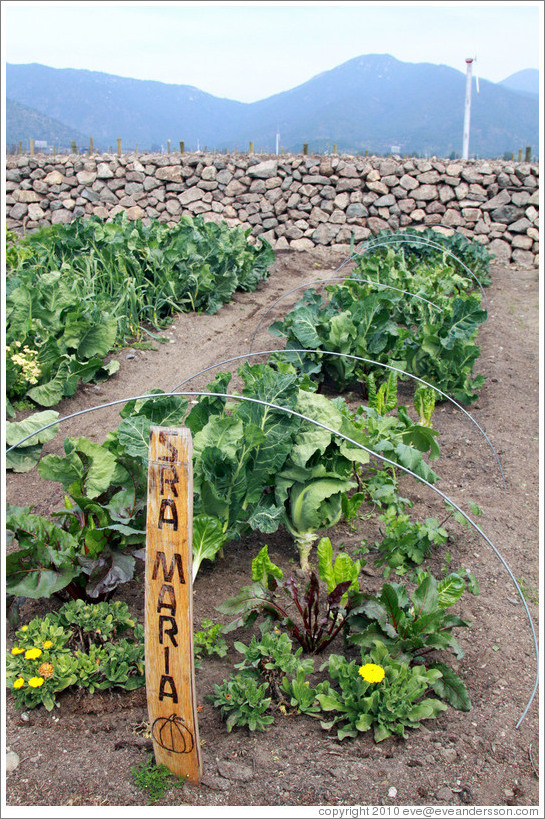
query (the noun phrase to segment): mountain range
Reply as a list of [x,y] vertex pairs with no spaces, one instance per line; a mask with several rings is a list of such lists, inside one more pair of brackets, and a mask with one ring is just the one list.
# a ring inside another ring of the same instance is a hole
[[[115,148],[118,137],[123,147],[142,151],[166,149],[168,139],[175,151],[182,139],[186,150],[247,150],[251,141],[256,151],[275,152],[277,143],[287,152],[301,152],[304,142],[312,153],[330,152],[336,147],[340,153],[397,153],[413,155],[460,156],[462,143],[466,80],[465,73],[443,65],[401,62],[390,55],[369,55],[354,58],[296,87],[250,104],[217,97],[190,86],[127,78],[94,71],[78,69],[57,69],[38,64],[6,64],[6,141],[9,148],[20,141],[27,146],[30,136],[60,147],[73,141],[86,148],[92,136],[95,151]],[[478,94],[473,83],[469,156],[492,157],[530,146],[535,156],[539,145],[538,69],[527,69],[497,84],[480,79]]]

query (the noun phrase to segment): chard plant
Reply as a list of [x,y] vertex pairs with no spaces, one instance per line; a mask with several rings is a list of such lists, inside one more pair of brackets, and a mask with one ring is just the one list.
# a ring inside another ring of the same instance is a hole
[[263,547],[252,562],[252,584],[242,588],[238,594],[219,605],[217,609],[223,614],[234,618],[223,630],[228,631],[251,624],[259,617],[265,618],[265,622],[281,624],[305,652],[313,654],[322,652],[342,630],[349,612],[355,603],[361,564],[358,560],[354,561],[346,554],[338,555],[334,563],[332,546],[328,538],[322,538],[318,545],[319,575],[312,571],[309,578],[301,584],[292,575],[285,579],[283,571],[270,560],[267,546]]

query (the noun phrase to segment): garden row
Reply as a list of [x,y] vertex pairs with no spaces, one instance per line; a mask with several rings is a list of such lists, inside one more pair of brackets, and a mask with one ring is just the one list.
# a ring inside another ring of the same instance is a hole
[[98,155],[85,158],[74,156],[33,156],[8,159],[6,182],[7,227],[20,233],[53,223],[67,223],[92,214],[106,220],[125,210],[130,220],[158,220],[174,227],[182,215],[202,215],[205,221],[226,221],[230,226],[240,225],[269,242],[275,250],[308,250],[321,245],[345,251],[352,240],[361,242],[383,230],[417,226],[444,225],[488,246],[499,261],[538,266],[539,240],[539,168],[536,164],[499,161],[456,161],[394,157],[218,155],[197,153],[193,154]]
[[265,241],[258,247],[249,244],[245,230],[205,222],[199,217],[183,217],[174,229],[158,222],[145,226],[140,222],[130,222],[124,214],[119,214],[112,222],[106,223],[96,217],[38,230],[21,240],[8,232],[6,299],[7,347],[6,393],[9,402],[26,399],[46,408],[58,404],[62,397],[73,395],[79,383],[103,380],[117,371],[119,364],[116,360],[105,361],[106,356],[120,346],[156,337],[153,332],[169,323],[175,313],[187,311],[214,313],[238,290],[252,291],[268,274],[275,255]]
[[[468,522],[447,500],[444,519],[411,520],[411,502],[399,492],[399,473],[408,473],[432,486],[439,477],[429,463],[441,457],[432,418],[436,399],[444,399],[438,371],[414,391],[412,409],[399,404],[397,385],[405,366],[430,366],[417,354],[420,347],[433,361],[453,354],[447,387],[460,390],[460,401],[471,402],[481,382],[472,376],[478,326],[486,316],[466,265],[455,263],[449,250],[409,234],[399,246],[382,245],[360,257],[351,279],[326,286],[327,296],[309,292],[273,330],[288,337],[288,349],[271,355],[266,363],[244,364],[237,370],[242,387],[238,398],[229,393],[231,372],[220,372],[190,409],[184,396],[160,393],[126,403],[119,424],[100,445],[82,437],[64,439],[64,455],[48,454],[37,465],[41,477],[62,484],[66,508],[53,513],[53,521],[32,513],[32,507],[8,506],[7,526],[13,538],[5,569],[10,616],[15,623],[20,598],[74,597],[76,602],[18,629],[8,664],[8,682],[20,707],[53,706],[57,694],[72,684],[92,689],[116,685],[129,688],[144,684],[142,634],[127,612],[108,602],[120,584],[131,579],[144,553],[148,443],[151,425],[188,426],[193,436],[194,466],[193,573],[248,531],[273,533],[281,527],[294,539],[304,580],[285,576],[263,547],[252,563],[251,583],[217,609],[231,620],[224,628],[211,625],[199,642],[201,654],[225,652],[221,632],[243,627],[252,638],[234,645],[243,656],[237,672],[214,689],[213,700],[231,728],[266,729],[278,711],[320,716],[324,730],[336,730],[339,740],[372,729],[377,742],[435,717],[449,706],[468,711],[471,700],[462,680],[444,660],[442,652],[463,653],[452,631],[469,624],[449,611],[468,587],[475,592],[475,580],[462,567],[438,579],[423,567],[431,552],[448,541],[447,519]],[[358,554],[335,553],[327,533],[341,520],[352,521],[367,514],[379,519],[383,536],[372,545],[363,540]],[[378,594],[361,590],[366,554],[385,570],[408,582],[385,582]],[[320,391],[326,383],[343,392],[356,386],[368,397],[354,409],[345,396],[330,398]],[[486,280],[489,256],[466,243],[465,260]],[[312,656],[327,650],[344,635],[343,654],[330,653],[316,684]],[[248,630],[259,619],[260,635]]]

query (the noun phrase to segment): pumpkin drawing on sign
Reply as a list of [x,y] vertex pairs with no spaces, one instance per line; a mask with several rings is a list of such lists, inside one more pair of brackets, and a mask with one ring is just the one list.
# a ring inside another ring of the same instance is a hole
[[168,717],[160,717],[155,720],[152,726],[152,735],[155,741],[163,748],[169,751],[182,754],[191,752],[194,747],[194,742],[192,734],[182,718],[175,714],[172,714]]

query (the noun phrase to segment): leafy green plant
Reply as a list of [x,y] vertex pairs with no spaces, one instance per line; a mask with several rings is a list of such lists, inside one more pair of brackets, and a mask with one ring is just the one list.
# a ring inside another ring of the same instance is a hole
[[228,733],[236,726],[241,727],[247,726],[250,730],[263,731],[275,721],[273,715],[267,712],[271,703],[271,697],[266,697],[267,685],[266,681],[260,684],[254,677],[243,673],[238,673],[220,685],[214,684],[213,705],[218,708],[226,723]]
[[362,654],[362,665],[355,661],[349,661],[343,656],[331,654],[326,665],[330,679],[337,685],[331,686],[327,680],[325,690],[316,696],[323,712],[335,712],[332,719],[322,721],[321,725],[326,730],[336,729],[338,740],[353,737],[372,728],[375,741],[379,742],[393,735],[407,737],[406,729],[417,729],[423,720],[435,718],[439,713],[447,709],[447,705],[438,699],[426,696],[442,675],[439,669],[426,669],[422,666],[409,667],[406,663],[393,661],[384,645],[377,641],[367,656]]
[[107,223],[93,216],[64,225],[55,225],[40,229],[17,242],[8,236],[6,305],[8,357],[7,372],[7,397],[13,399],[25,394],[42,406],[53,406],[64,396],[74,395],[78,383],[106,379],[118,369],[120,362],[104,360],[117,345],[141,338],[143,334],[154,336],[149,327],[158,329],[171,321],[173,314],[190,310],[213,313],[230,300],[235,290],[253,290],[268,274],[275,254],[264,240],[257,247],[248,243],[249,231],[204,221],[202,217],[183,215],[174,229],[155,220],[145,227],[140,221],[131,222],[123,212]]
[[[369,245],[357,261],[352,278],[326,288],[327,296],[308,291],[283,320],[275,322],[269,329],[272,334],[286,338],[286,348],[326,351],[342,355],[328,356],[318,352],[295,353],[289,358],[299,368],[321,381],[332,382],[340,391],[359,385],[373,387],[366,379],[382,370],[378,365],[343,357],[348,354],[395,366],[430,382],[445,393],[464,403],[472,403],[484,381],[482,376],[473,376],[473,368],[480,352],[475,340],[479,326],[488,316],[480,307],[479,295],[471,292],[477,282],[446,252],[429,247],[429,252],[421,252],[422,241],[413,243],[419,254],[411,255],[407,246],[393,243],[389,233],[389,245],[381,247]],[[474,261],[481,256],[481,273],[489,262],[482,257],[483,251],[479,247],[473,255]]]
[[225,657],[228,651],[228,647],[226,642],[222,635],[223,626],[208,619],[202,619],[201,628],[194,633],[194,650],[195,666],[197,669],[201,667],[203,656],[209,657],[215,655],[221,657]]
[[8,447],[17,443],[35,431],[37,433],[26,440],[24,444],[6,453],[6,469],[16,472],[26,472],[32,469],[38,462],[41,456],[43,444],[53,439],[58,434],[58,425],[49,426],[59,417],[59,412],[49,410],[33,414],[19,422],[6,422],[6,443]]
[[[131,617],[126,604],[119,602],[112,603],[86,604],[79,600],[67,604],[42,618],[35,618],[29,623],[20,627],[16,633],[16,641],[9,654],[6,667],[6,681],[13,694],[16,708],[33,708],[42,704],[49,712],[55,705],[56,695],[72,686],[88,689],[90,693],[115,686],[130,690],[144,685],[144,630]],[[125,632],[132,632],[130,639],[124,636]]]
[[243,656],[243,660],[234,667],[240,670],[219,686],[215,686],[214,705],[220,709],[227,723],[228,732],[235,726],[248,726],[250,730],[265,730],[274,720],[273,712],[317,714],[319,710],[317,696],[324,686],[320,682],[316,688],[312,688],[306,677],[314,671],[314,664],[311,658],[301,659],[301,646],[294,653],[292,640],[278,628],[265,627],[259,639],[255,634],[248,645],[238,640],[234,646]]
[[[377,517],[384,525],[384,532],[381,540],[375,542],[375,549],[379,550],[375,561],[378,566],[387,564],[383,574],[387,577],[393,570],[398,575],[405,575],[410,568],[421,565],[432,549],[437,546],[444,545],[448,538],[448,532],[439,522],[437,518],[428,518],[423,522],[411,521],[410,516],[404,513],[399,513],[391,507]],[[362,543],[362,554],[369,550],[367,545]]]
[[147,796],[147,804],[152,804],[162,799],[165,795],[172,787],[181,788],[185,785],[185,781],[176,776],[163,764],[156,765],[153,755],[150,755],[146,762],[142,762],[137,766],[131,766],[131,771],[135,785],[140,789],[146,792]]
[[[348,617],[349,643],[358,645],[362,650],[370,649],[379,639],[393,658],[410,664],[423,661],[423,657],[432,651],[448,650],[458,658],[463,657],[463,651],[452,632],[454,628],[469,627],[470,622],[446,611],[459,600],[466,587],[466,580],[463,574],[452,572],[438,582],[429,572],[420,572],[417,587],[409,597],[405,586],[396,583],[384,584],[380,595],[375,596],[361,595],[360,604],[354,606]],[[442,675],[435,690],[454,707],[463,710],[470,710],[470,700],[462,681],[454,671],[444,663],[432,662],[430,667],[441,669]]]

